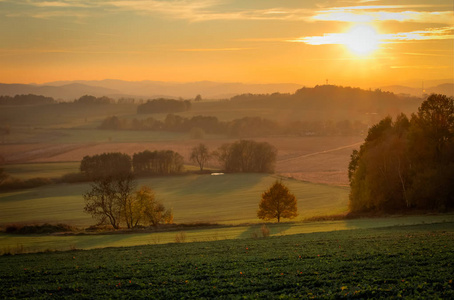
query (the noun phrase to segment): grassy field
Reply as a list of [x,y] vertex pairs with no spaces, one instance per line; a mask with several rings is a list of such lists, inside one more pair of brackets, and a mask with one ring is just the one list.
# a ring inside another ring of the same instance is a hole
[[7,256],[0,256],[0,297],[4,299],[15,298],[41,298],[58,297],[97,298],[143,298],[164,299],[187,298],[261,298],[308,298],[327,299],[350,298],[437,298],[452,299],[454,295],[453,283],[454,275],[454,223],[443,223],[375,229],[349,230],[324,233],[302,234],[267,238],[188,243],[100,249],[87,251],[75,251]]
[[[154,231],[119,232],[114,234],[110,233],[90,234],[67,234],[39,235],[35,234],[23,235],[0,233],[0,254],[11,253],[26,253],[56,251],[65,251],[73,249],[80,249],[84,250],[111,247],[124,247],[174,243],[177,237],[184,236],[184,242],[188,243],[206,241],[229,240],[248,239],[262,236],[262,224],[245,224],[232,226],[196,226],[192,227],[182,226]],[[299,222],[267,223],[266,225],[270,232],[270,236],[285,236],[305,233],[328,232],[361,229],[388,228],[398,226],[447,223],[454,224],[454,215],[441,215],[427,216],[398,216],[382,218],[310,222]]]
[[28,179],[37,177],[54,178],[58,178],[66,174],[70,173],[79,172],[80,163],[76,162],[67,162],[65,163],[43,163],[23,164],[7,165],[3,166],[6,173],[13,177],[23,179]]
[[[166,177],[146,178],[137,180],[138,186],[147,185],[155,190],[157,198],[168,207],[173,207],[176,223],[208,222],[225,224],[253,223],[258,221],[256,214],[261,193],[267,189],[278,177],[270,175],[258,174],[227,174],[222,176],[200,175],[193,175]],[[84,201],[82,195],[90,189],[89,184],[60,184],[0,194],[0,224],[17,223],[39,223],[48,222],[55,223],[62,222],[81,227],[87,227],[95,223],[90,216],[83,212]],[[321,215],[345,212],[347,208],[348,188],[314,184],[284,178],[284,182],[297,197],[300,215],[300,219],[316,215]]]

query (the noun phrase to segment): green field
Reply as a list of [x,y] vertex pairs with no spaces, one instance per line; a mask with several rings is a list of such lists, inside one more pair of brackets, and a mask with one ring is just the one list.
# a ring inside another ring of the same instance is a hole
[[174,299],[179,298],[216,298],[268,298],[298,298],[336,299],[343,298],[431,298],[452,299],[454,295],[453,283],[454,275],[454,222],[428,225],[405,226],[377,229],[349,230],[324,233],[302,234],[268,238],[158,245],[49,253],[0,256],[0,297],[4,299],[17,298],[132,298]]
[[[267,189],[278,177],[272,175],[256,174],[226,174],[221,176],[201,175],[191,175],[167,177],[145,178],[138,180],[138,186],[147,185],[154,189],[157,199],[161,200],[165,206],[173,208],[176,223],[208,222],[226,224],[255,223],[259,221],[256,216],[261,193]],[[82,195],[90,189],[88,182],[81,184],[58,184],[32,189],[4,193],[0,193],[0,224],[17,223],[66,223],[79,227],[87,227],[94,224],[94,220],[88,215],[83,212],[84,201]],[[347,208],[348,196],[348,188],[314,184],[284,178],[284,182],[297,197],[300,216],[299,220],[316,215],[322,215],[345,212]]]
[[[65,163],[42,163],[5,165],[3,168],[7,174],[8,174],[12,177],[22,179],[24,180],[32,178],[40,177],[49,178],[53,178],[57,179],[66,174],[71,173],[79,172],[80,163],[76,162],[67,162]],[[0,195],[0,200],[2,197],[0,193]]]

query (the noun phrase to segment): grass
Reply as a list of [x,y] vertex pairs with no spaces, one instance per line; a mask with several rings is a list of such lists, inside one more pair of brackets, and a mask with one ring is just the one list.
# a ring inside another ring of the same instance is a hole
[[38,163],[20,164],[8,165],[2,166],[6,173],[13,177],[23,179],[27,179],[39,177],[50,178],[58,178],[66,174],[75,172],[79,172],[80,163],[76,162],[62,162],[60,163]]
[[[272,175],[258,174],[226,174],[222,176],[193,175],[166,177],[144,178],[138,180],[138,186],[147,185],[154,189],[157,197],[167,207],[173,207],[176,223],[208,222],[226,224],[255,223],[259,221],[256,215],[261,194],[278,178]],[[57,184],[33,189],[4,193],[0,193],[0,224],[4,224],[21,222],[26,223],[67,223],[74,226],[87,227],[95,223],[90,216],[83,212],[84,201],[82,195],[90,189],[88,182],[79,184]],[[297,197],[300,216],[299,220],[315,215],[341,213],[347,211],[348,189],[340,187],[313,184],[289,179],[283,181]]]
[[[184,236],[184,242],[190,243],[194,242],[226,240],[248,239],[262,236],[262,224],[245,224],[233,226],[182,226],[165,231],[148,232],[144,231],[111,233],[85,234],[45,235],[21,235],[0,233],[0,253],[14,252],[15,249],[20,249],[21,253],[63,250],[70,250],[74,248],[86,250],[90,249],[110,247],[120,247],[174,243],[178,237]],[[423,224],[454,224],[454,215],[434,215],[432,216],[412,216],[334,221],[314,222],[266,223],[266,226],[269,230],[269,236],[282,236],[323,232],[337,232],[347,230],[383,228]]]
[[171,244],[99,249],[95,250],[1,256],[0,261],[0,297],[4,299],[13,298],[45,298],[49,297],[94,298],[142,298],[165,299],[188,298],[226,298],[230,299],[249,298],[299,298],[335,299],[342,298],[453,298],[454,260],[454,223],[444,223],[374,229],[349,230],[321,233],[301,234],[266,238]]

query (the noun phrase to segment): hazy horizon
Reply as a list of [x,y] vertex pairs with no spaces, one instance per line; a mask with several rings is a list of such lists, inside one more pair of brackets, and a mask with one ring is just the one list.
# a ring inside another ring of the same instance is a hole
[[293,83],[309,86],[328,83],[336,85],[366,88],[393,85],[421,86],[422,82],[452,79],[454,72],[454,8],[451,0],[423,1],[366,1],[362,0],[340,1],[268,1],[185,0],[171,1],[89,1],[85,0],[25,1],[0,0],[0,37],[2,41],[0,48],[0,83],[40,84],[58,81],[115,79],[129,81],[195,82],[204,81],[255,84]]

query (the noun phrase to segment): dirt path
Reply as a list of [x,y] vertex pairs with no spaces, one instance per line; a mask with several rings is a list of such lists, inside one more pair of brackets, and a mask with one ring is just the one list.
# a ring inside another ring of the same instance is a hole
[[359,142],[353,144],[339,147],[332,149],[320,151],[308,154],[300,155],[301,156],[292,157],[280,160],[278,161],[281,163],[285,163],[291,161],[309,157],[332,152],[338,151],[340,150],[353,148],[358,146],[362,144],[364,142]]

